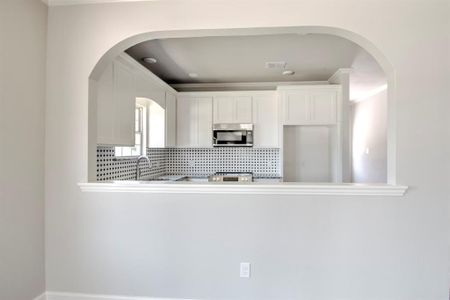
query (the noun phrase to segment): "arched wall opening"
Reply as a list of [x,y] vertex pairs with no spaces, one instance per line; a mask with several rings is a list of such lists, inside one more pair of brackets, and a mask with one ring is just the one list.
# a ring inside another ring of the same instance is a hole
[[395,88],[395,71],[385,56],[378,49],[375,45],[365,38],[355,33],[342,29],[333,27],[313,26],[303,26],[301,27],[250,28],[230,29],[195,30],[151,32],[136,35],[124,40],[113,47],[101,58],[92,71],[89,78],[89,115],[88,134],[89,138],[88,147],[88,181],[95,181],[96,175],[96,156],[97,134],[97,104],[96,100],[97,86],[97,82],[105,69],[120,53],[133,46],[142,42],[154,39],[179,38],[221,36],[238,36],[257,35],[280,34],[325,34],[334,35],[348,40],[358,45],[370,54],[377,62],[385,73],[387,81],[387,180],[387,184],[396,185],[396,151]]

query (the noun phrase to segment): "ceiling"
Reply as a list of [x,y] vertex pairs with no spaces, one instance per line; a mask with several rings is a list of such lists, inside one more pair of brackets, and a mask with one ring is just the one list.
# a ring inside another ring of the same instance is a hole
[[[375,60],[363,49],[351,41],[333,35],[317,34],[281,34],[277,35],[239,36],[160,39],[147,41],[134,46],[125,51],[130,55],[167,83],[177,88],[177,84],[194,84],[213,83],[217,84],[267,82],[318,81],[326,81],[340,68],[352,68],[351,77],[351,99],[361,98],[364,94],[386,83],[385,75]],[[266,62],[286,62],[286,67],[269,69],[265,67]],[[142,61],[144,57],[157,58],[157,63],[151,64]],[[282,75],[283,70],[292,70],[296,73],[290,76]],[[195,78],[190,77],[189,73],[194,73],[199,76]]]

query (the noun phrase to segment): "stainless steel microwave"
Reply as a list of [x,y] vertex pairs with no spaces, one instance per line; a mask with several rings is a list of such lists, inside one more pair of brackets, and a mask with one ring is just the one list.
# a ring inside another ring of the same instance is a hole
[[213,124],[213,147],[253,147],[253,124]]

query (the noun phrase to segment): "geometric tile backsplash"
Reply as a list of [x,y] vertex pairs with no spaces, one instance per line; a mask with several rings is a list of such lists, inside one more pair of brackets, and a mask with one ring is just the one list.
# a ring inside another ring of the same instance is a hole
[[[137,157],[129,158],[115,158],[115,146],[97,146],[97,181],[118,180],[136,180],[136,167]],[[141,178],[147,178],[158,177],[166,174],[166,149],[153,149],[147,154],[152,164],[150,169],[146,161],[140,161]]]
[[[279,177],[281,172],[280,163],[280,152],[279,148],[257,148],[235,147],[219,147],[215,148],[147,148],[147,155],[152,163],[150,168],[144,161],[140,163],[142,178],[153,178],[165,175],[181,175],[202,177],[211,175],[219,171],[244,172],[253,172],[254,176],[259,177]],[[97,181],[118,180],[134,180],[136,177],[136,164],[137,158],[115,158],[113,146],[97,146]]]
[[235,147],[218,147],[216,148],[170,148],[168,156],[167,171],[170,175],[208,176],[218,171],[241,172],[253,172],[256,177],[273,177],[280,176],[280,157],[278,148],[257,148]]

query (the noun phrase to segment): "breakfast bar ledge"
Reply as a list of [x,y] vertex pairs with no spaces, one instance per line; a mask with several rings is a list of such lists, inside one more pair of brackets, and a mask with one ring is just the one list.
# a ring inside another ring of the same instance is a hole
[[146,193],[189,194],[235,194],[272,195],[320,195],[343,196],[356,196],[360,195],[369,196],[402,196],[407,192],[408,186],[383,184],[366,184],[344,183],[335,184],[329,183],[306,183],[284,182],[268,184],[269,183],[231,183],[227,184],[219,183],[209,183],[165,182],[166,183],[148,182],[124,181],[121,183],[115,182],[103,182],[79,183],[78,185],[83,192],[113,192]]

